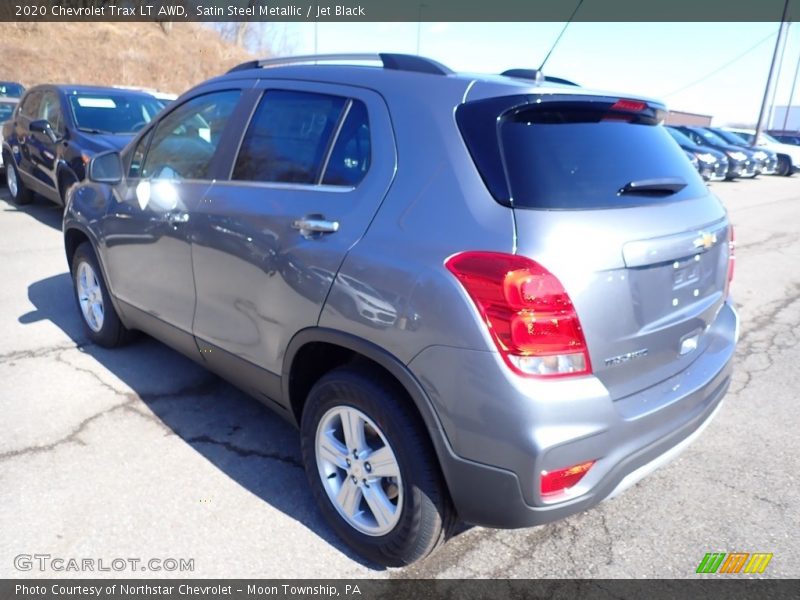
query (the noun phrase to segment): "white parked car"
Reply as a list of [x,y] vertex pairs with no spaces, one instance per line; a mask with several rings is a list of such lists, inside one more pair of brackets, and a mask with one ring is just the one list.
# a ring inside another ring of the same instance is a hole
[[[783,143],[766,133],[762,132],[759,137],[757,144],[776,153],[778,157],[778,163],[776,173],[779,175],[789,176],[800,170],[800,146]],[[756,132],[752,129],[723,128],[737,135],[747,142],[752,143]]]

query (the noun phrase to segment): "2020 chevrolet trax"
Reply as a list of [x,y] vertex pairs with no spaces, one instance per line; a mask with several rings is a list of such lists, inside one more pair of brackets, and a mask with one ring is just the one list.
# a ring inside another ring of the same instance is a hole
[[314,497],[333,528],[354,549],[376,562],[398,566],[423,558],[447,538],[457,520],[499,528],[529,527],[578,513],[621,491],[684,448],[711,421],[729,385],[739,322],[728,294],[733,270],[733,234],[726,212],[663,127],[664,106],[650,99],[621,97],[532,78],[458,74],[429,59],[383,53],[375,56],[306,57],[247,63],[188,92],[144,128],[122,152],[97,155],[90,164],[89,179],[70,193],[62,226],[77,302],[92,341],[109,347],[123,343],[131,330],[145,331],[229,380],[300,427],[304,465]]

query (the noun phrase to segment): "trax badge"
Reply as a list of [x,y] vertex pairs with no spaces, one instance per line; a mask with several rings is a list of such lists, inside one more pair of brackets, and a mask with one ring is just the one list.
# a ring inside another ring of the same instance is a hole
[[617,356],[605,359],[604,364],[607,366],[614,366],[638,358],[646,356],[648,353],[648,349],[645,348]]

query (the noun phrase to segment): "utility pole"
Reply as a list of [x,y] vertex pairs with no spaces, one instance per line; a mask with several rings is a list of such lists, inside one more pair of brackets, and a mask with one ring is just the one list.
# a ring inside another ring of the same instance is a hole
[[769,71],[756,129],[755,135],[751,142],[751,146],[755,146],[764,127],[764,119],[767,108],[774,71],[777,60],[779,49],[783,40],[787,26],[787,18],[790,0],[785,0],[784,8],[781,21],[781,25],[778,34],[772,60]]
[[775,76],[775,87],[774,92],[772,95],[768,117],[766,120],[766,127],[768,128],[772,123],[774,118],[775,106],[778,94],[778,90],[780,82],[780,77],[784,60],[785,51],[787,46],[792,23],[788,21],[782,45],[781,46],[780,57],[778,60],[777,68]]
[[784,117],[782,129],[786,130],[788,120],[793,98],[798,76],[800,72],[800,56],[797,63],[788,101]]
[[422,14],[423,8],[428,6],[423,3],[419,3],[418,8],[418,21],[416,41],[416,55],[420,55],[421,36]]

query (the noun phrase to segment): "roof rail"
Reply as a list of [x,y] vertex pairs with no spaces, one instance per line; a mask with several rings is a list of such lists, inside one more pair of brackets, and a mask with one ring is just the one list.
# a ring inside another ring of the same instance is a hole
[[236,66],[229,70],[227,73],[258,68],[267,68],[306,63],[333,62],[350,62],[354,61],[375,62],[380,62],[385,69],[417,72],[441,75],[446,75],[454,73],[449,68],[434,60],[415,55],[388,53],[346,53],[342,54],[307,55],[265,59],[249,61]]

